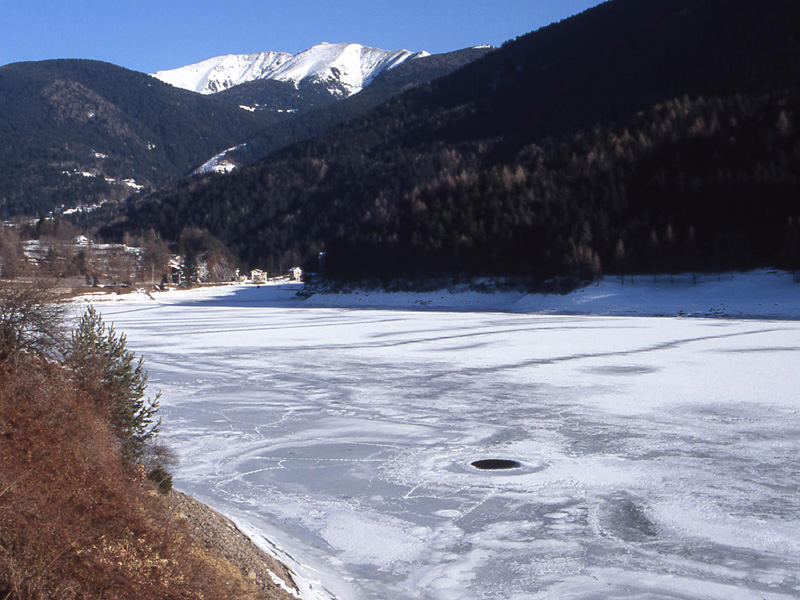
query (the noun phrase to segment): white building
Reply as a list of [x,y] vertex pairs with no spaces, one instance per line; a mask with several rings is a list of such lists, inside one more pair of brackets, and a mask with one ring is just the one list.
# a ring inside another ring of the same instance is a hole
[[250,271],[250,282],[257,284],[267,284],[267,272],[262,271],[258,269],[255,269]]

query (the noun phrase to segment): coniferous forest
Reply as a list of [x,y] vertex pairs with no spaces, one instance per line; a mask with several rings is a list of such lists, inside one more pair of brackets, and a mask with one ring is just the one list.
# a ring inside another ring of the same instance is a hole
[[132,205],[125,219],[106,229],[108,234],[152,229],[173,240],[188,226],[204,229],[227,245],[245,264],[275,270],[296,262],[315,272],[324,252],[324,275],[341,280],[386,280],[443,277],[508,276],[543,280],[559,277],[584,280],[605,272],[646,272],[705,271],[775,265],[797,268],[800,150],[799,140],[800,6],[787,0],[778,0],[758,9],[745,0],[668,0],[657,3],[616,0],[516,40],[447,77],[415,89],[308,142],[289,147],[236,174],[190,180]]
[[261,79],[208,96],[175,88],[149,76],[103,62],[84,60],[56,60],[10,64],[0,68],[0,153],[0,217],[45,214],[57,206],[71,207],[125,199],[136,187],[148,192],[187,176],[217,153],[235,148],[229,155],[241,163],[251,163],[278,149],[319,134],[334,125],[384,102],[407,86],[423,83],[471,62],[488,51],[485,47],[428,56],[381,75],[363,93],[346,100],[333,95],[322,82],[312,83],[296,88],[293,83]]
[[33,63],[18,63],[0,67],[0,157],[4,167],[0,171],[0,215],[39,215],[61,204],[72,206],[125,197],[133,191],[123,180],[131,179],[145,188],[154,189],[186,174],[221,149],[232,145],[262,123],[262,118],[221,102],[166,85],[147,75],[102,62],[83,60],[52,60]]

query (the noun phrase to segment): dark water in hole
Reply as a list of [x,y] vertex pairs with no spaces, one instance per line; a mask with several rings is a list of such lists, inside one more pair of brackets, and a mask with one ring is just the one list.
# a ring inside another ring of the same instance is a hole
[[500,470],[513,469],[521,467],[521,463],[513,460],[501,459],[485,459],[472,462],[471,465],[482,470]]

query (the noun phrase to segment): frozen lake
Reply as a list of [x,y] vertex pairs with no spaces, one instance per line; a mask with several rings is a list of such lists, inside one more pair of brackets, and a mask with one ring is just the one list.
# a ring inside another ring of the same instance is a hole
[[[152,390],[163,389],[164,435],[183,460],[176,471],[177,486],[270,538],[305,566],[304,573],[340,599],[656,599],[784,599],[800,597],[800,322],[757,321],[304,308],[239,305],[233,296],[162,304],[145,299],[99,305],[105,317],[128,335],[129,347],[145,357]],[[517,460],[522,466],[508,471],[480,471],[469,463],[490,457]]]

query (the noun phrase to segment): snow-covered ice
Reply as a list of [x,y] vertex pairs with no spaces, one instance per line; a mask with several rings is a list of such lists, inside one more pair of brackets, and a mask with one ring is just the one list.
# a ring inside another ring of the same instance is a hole
[[[231,516],[262,545],[269,545],[306,577],[306,596],[354,599],[553,599],[626,598],[788,599],[800,597],[800,374],[800,322],[795,321],[800,287],[780,281],[751,288],[738,276],[740,314],[778,316],[782,319],[727,319],[470,312],[451,299],[459,311],[376,309],[374,305],[403,302],[374,293],[373,308],[317,308],[326,298],[297,299],[292,286],[231,287],[97,304],[106,318],[127,334],[129,347],[145,356],[152,389],[163,389],[164,435],[181,456],[176,486]],[[726,290],[724,281],[683,290],[684,313],[717,299],[709,289]],[[519,460],[520,469],[482,472],[469,464],[484,457]],[[613,281],[583,292],[604,313]],[[536,305],[535,297],[497,296],[493,301],[520,309]],[[617,296],[617,305],[643,311],[648,301],[642,284],[639,300]],[[564,295],[559,302],[564,312],[575,299]],[[736,290],[726,300],[737,312]],[[539,298],[554,312],[556,299]],[[666,303],[671,311],[680,304],[676,297]]]

